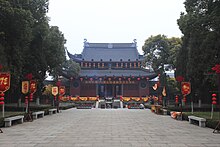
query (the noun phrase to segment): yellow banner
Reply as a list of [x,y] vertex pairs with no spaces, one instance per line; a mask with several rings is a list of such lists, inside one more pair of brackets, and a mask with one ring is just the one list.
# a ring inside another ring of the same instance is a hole
[[22,92],[23,94],[27,94],[29,91],[29,81],[22,81]]
[[59,87],[55,86],[53,87],[52,88],[52,95],[56,96],[58,93],[58,88]]

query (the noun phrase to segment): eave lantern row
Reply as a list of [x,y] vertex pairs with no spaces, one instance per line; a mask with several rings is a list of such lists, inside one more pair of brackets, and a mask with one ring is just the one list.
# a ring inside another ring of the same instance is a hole
[[92,81],[97,80],[101,81],[106,80],[110,81],[113,80],[120,80],[118,81],[126,80],[130,81],[133,80],[137,80],[138,81],[143,80],[147,80],[147,81],[151,78],[147,77],[143,77],[145,76],[140,77],[136,77],[132,76],[128,77],[114,77],[116,76],[110,77],[106,77],[108,76],[102,77],[89,77],[85,76],[87,77],[79,77],[80,82],[81,81],[86,80]]

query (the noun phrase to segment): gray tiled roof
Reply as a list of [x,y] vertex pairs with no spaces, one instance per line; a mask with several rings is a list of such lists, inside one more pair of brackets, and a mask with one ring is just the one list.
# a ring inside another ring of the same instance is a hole
[[138,54],[137,48],[135,43],[86,43],[84,46],[84,48],[82,54],[82,58],[86,61],[92,61],[90,60],[97,61],[101,61],[99,60],[106,61],[111,61],[109,60],[116,61],[120,61],[122,58],[122,61],[126,61],[130,60],[131,61],[135,61],[140,59],[139,52]]
[[96,70],[82,69],[80,72],[79,76],[83,77],[86,76],[91,77],[95,76],[99,77],[103,77],[105,76],[110,77],[114,76],[119,77],[123,76],[126,77],[132,76],[136,77],[145,76],[149,77],[150,79],[155,77],[158,76],[154,73],[150,72],[146,70],[136,69],[135,70],[129,69],[124,70],[120,69],[100,69]]

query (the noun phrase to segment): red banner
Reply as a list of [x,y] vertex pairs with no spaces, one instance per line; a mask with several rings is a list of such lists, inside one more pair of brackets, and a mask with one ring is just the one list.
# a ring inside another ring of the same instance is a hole
[[4,92],[8,90],[10,87],[10,73],[0,73],[0,92]]
[[181,90],[183,95],[187,95],[191,93],[191,86],[190,82],[182,82],[181,85]]
[[65,93],[65,86],[60,86],[59,89],[59,93],[60,95],[64,95]]
[[30,80],[30,93],[35,93],[37,89],[37,87],[36,80]]

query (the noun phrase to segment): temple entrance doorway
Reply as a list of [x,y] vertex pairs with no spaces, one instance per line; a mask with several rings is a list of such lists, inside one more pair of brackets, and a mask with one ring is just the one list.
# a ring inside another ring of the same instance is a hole
[[101,84],[99,85],[98,86],[98,92],[97,94],[101,97],[112,97],[116,98],[120,95],[122,95],[122,85],[116,84],[118,85],[114,84]]

